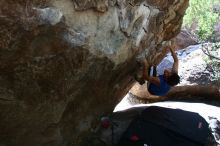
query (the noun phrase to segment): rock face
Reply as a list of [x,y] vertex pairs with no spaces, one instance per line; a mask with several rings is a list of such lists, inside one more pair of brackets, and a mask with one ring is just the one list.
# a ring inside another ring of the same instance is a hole
[[198,39],[197,41],[196,37],[191,34],[186,30],[184,30],[182,29],[180,33],[174,38],[173,37],[173,42],[174,40],[176,50],[181,49],[183,49],[191,45],[195,45],[198,44]]
[[161,59],[161,43],[170,39],[179,33],[184,13],[188,5],[188,0],[128,0],[96,0],[92,1],[88,0],[4,0],[0,2],[0,120],[0,145],[7,146],[84,146],[96,128],[101,116],[112,111],[114,107],[126,93],[130,88],[134,82],[133,75],[135,71],[136,65],[135,61],[137,56],[143,54],[153,63]]

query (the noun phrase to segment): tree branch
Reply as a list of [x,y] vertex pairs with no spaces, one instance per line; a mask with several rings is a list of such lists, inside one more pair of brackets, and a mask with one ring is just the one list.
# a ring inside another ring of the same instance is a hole
[[[220,60],[220,58],[219,58],[215,56],[209,52],[208,48],[205,48],[205,50],[204,50],[204,48],[202,48],[203,53],[206,54],[207,56],[211,58],[217,59],[217,60]],[[207,50],[205,51],[205,50]],[[208,51],[206,52],[206,51]],[[208,53],[207,53],[208,52]]]

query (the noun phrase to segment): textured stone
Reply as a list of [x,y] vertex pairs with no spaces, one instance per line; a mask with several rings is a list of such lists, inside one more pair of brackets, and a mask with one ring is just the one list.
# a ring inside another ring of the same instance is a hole
[[108,10],[108,0],[73,0],[75,9],[78,10],[86,10],[91,8],[95,8],[95,10],[102,12],[104,12]]
[[198,40],[191,34],[189,33],[185,30],[181,30],[181,31],[176,37],[171,40],[173,40],[175,44],[175,48],[178,49],[183,49],[191,45],[195,45],[198,44]]
[[6,0],[0,2],[0,120],[0,145],[15,146],[59,146],[63,145],[68,146],[81,146],[89,140],[89,136],[95,131],[98,122],[101,116],[112,111],[114,107],[128,91],[134,83],[133,75],[136,70],[136,57],[145,56],[152,64],[161,59],[163,50],[160,48],[162,43],[178,34],[181,25],[182,15],[177,15],[178,11],[184,12],[188,4],[188,0],[167,1],[152,1],[136,0],[131,1],[119,0],[115,1],[99,0],[94,1],[84,0]]

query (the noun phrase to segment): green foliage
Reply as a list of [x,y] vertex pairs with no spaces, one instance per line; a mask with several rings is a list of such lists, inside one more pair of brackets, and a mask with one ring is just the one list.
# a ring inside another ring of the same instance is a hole
[[209,65],[211,68],[213,72],[212,75],[211,79],[216,82],[217,86],[220,87],[220,66],[219,68],[220,64],[220,43],[212,43],[214,44],[209,44],[203,45],[203,50],[204,52],[207,56],[207,58],[203,59],[206,61],[207,65]]
[[218,11],[215,11],[213,7],[220,4],[220,0],[190,0],[189,6],[184,17],[183,24],[184,27],[191,28],[193,24],[194,25],[197,25],[197,29],[195,32],[199,37],[200,40],[204,41],[211,37],[213,33],[214,28],[214,24],[219,20],[219,15]]

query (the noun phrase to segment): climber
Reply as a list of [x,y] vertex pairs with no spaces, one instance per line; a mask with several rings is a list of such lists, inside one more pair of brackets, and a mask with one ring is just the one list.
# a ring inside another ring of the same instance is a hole
[[[148,63],[146,59],[143,60],[143,78],[149,82],[148,90],[151,94],[155,95],[162,96],[166,95],[167,93],[171,88],[171,87],[176,85],[180,82],[180,78],[178,74],[178,63],[179,65],[178,59],[173,47],[169,47],[169,49],[174,60],[174,62],[172,68],[173,69],[165,69],[163,75],[156,76],[156,68],[154,65],[154,69],[153,76],[150,76],[150,69],[151,67],[147,68],[145,67],[149,64]],[[145,72],[148,70],[148,73]]]

